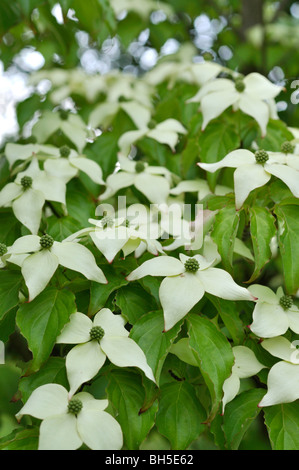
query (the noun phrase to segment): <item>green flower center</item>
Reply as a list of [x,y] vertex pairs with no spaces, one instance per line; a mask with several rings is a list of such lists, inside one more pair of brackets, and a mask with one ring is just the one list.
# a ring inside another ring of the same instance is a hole
[[130,226],[130,222],[127,218],[125,221],[125,226],[128,227]]
[[205,61],[211,61],[213,60],[213,56],[210,52],[206,52],[201,56],[203,57]]
[[50,249],[52,246],[54,242],[54,240],[50,235],[46,234],[40,238],[40,244],[43,249]]
[[70,155],[71,151],[71,149],[66,145],[65,145],[60,148],[60,156],[63,157],[68,157]]
[[60,119],[63,120],[67,120],[69,116],[69,112],[67,110],[61,109],[59,112]]
[[243,80],[241,79],[237,79],[235,82],[235,89],[239,92],[243,92],[245,90],[246,86]]
[[259,150],[255,152],[255,158],[257,163],[262,164],[266,163],[269,159],[269,157],[268,153],[264,150]]
[[69,403],[68,406],[68,412],[72,414],[77,415],[81,410],[83,406],[82,402],[80,399],[76,398],[72,398]]
[[148,124],[148,128],[150,129],[154,129],[157,125],[157,122],[156,121],[152,119]]
[[281,297],[279,301],[280,306],[285,310],[287,310],[291,308],[293,304],[293,300],[292,297],[288,295],[285,295]]
[[135,170],[137,173],[141,173],[142,172],[145,170],[145,165],[144,163],[139,161],[139,163],[138,161],[135,165]]
[[108,215],[109,216],[104,216],[101,220],[101,224],[103,228],[110,227],[112,227],[114,225],[114,221],[113,217],[112,217]]
[[197,272],[200,266],[198,261],[197,260],[193,258],[189,258],[184,264],[184,265],[186,272],[194,273]]
[[295,146],[289,142],[288,141],[284,142],[281,146],[281,151],[286,154],[289,153],[293,153],[295,148]]
[[21,179],[21,184],[25,190],[31,188],[33,180],[32,179],[30,176],[23,176]]
[[103,337],[105,335],[105,331],[99,326],[96,326],[92,327],[89,333],[90,334],[90,338],[91,340],[95,340],[99,342]]
[[5,244],[1,243],[0,244],[0,256],[2,256],[6,254],[7,252],[7,246]]

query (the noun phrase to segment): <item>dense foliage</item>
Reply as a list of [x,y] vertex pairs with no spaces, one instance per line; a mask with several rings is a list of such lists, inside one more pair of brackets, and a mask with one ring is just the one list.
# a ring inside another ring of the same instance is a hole
[[252,1],[110,0],[2,0],[0,7],[1,60],[5,79],[17,77],[26,84],[26,93],[20,100],[12,86],[16,125],[2,130],[0,177],[0,449],[222,449],[299,449],[299,361],[297,355],[299,328],[299,144],[297,84],[299,3]]

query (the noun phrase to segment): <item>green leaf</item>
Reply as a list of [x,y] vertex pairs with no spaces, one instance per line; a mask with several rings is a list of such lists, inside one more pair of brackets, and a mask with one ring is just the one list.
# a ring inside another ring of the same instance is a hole
[[70,291],[64,290],[58,290],[53,287],[48,287],[30,303],[23,304],[17,312],[17,324],[19,327],[22,335],[26,338],[29,348],[33,354],[33,360],[30,366],[30,371],[36,371],[49,357],[55,344],[57,336],[59,335],[63,327],[68,321],[71,314],[76,312],[75,296]]
[[118,290],[116,297],[116,303],[121,310],[123,314],[131,324],[134,324],[140,317],[146,313],[157,309],[157,305],[154,298],[143,289],[140,285],[136,284],[131,284]]
[[187,320],[188,328],[188,332],[190,339],[190,346],[197,354],[198,365],[209,390],[212,400],[211,419],[217,411],[223,396],[223,391],[222,389],[224,381],[229,377],[234,362],[234,358],[230,344],[226,338],[209,319],[193,314],[189,314]]
[[298,450],[299,446],[299,436],[298,432],[299,422],[299,404],[297,400],[296,402],[272,406],[263,408],[265,421],[267,427],[272,449],[275,450]]
[[[226,121],[220,120],[216,120],[208,124],[210,125],[200,134],[198,140],[200,148],[199,157],[199,161],[207,163],[214,163],[223,159],[230,151],[234,150],[240,146],[240,140],[238,134],[236,133],[234,125]],[[219,171],[212,173],[207,173],[207,178],[212,189],[215,189],[216,183],[218,177]]]
[[20,237],[21,234],[20,223],[15,217],[11,210],[8,211],[4,209],[0,213],[0,237],[1,243],[5,243],[8,246],[12,245],[16,239]]
[[69,216],[57,218],[56,216],[52,216],[46,219],[48,224],[47,233],[53,237],[57,241],[61,241],[77,231],[79,229],[78,222],[73,218]]
[[240,309],[238,305],[234,302],[216,297],[212,296],[205,294],[213,304],[217,310],[223,322],[230,334],[235,344],[240,344],[244,339],[245,334],[244,331],[243,324],[240,318]]
[[166,384],[161,387],[161,396],[159,402],[159,409],[157,415],[156,424],[160,433],[169,439],[171,444],[171,448],[176,450],[185,449],[205,430],[204,422],[206,418],[206,413],[197,397],[194,389],[190,384],[185,381],[180,381]]
[[252,390],[245,391],[239,395],[225,407],[223,430],[226,437],[228,448],[232,450],[237,450],[244,435],[253,421],[258,415],[261,410],[258,405],[265,393],[264,389],[250,389]]
[[0,441],[0,450],[37,450],[38,446],[39,430],[38,428],[33,428],[29,429],[17,429],[7,436],[3,437]]
[[4,318],[12,309],[18,305],[19,301],[19,292],[23,279],[21,273],[18,271],[9,271],[5,269],[0,271],[0,297],[1,301],[0,304],[0,320],[4,319]]
[[163,333],[164,326],[163,311],[153,311],[145,314],[136,322],[130,332],[130,336],[141,348],[144,352],[147,358],[147,361],[154,373],[157,383],[159,382],[160,374],[166,357],[174,340],[177,336],[181,328],[181,324],[175,325],[172,329],[167,332]]
[[213,230],[211,236],[214,241],[217,245],[219,254],[220,254],[224,268],[229,272],[232,273],[232,266],[233,256],[235,241],[239,225],[240,217],[240,212],[236,211],[235,206],[227,206],[222,209],[216,214],[214,222]]
[[123,274],[118,272],[112,267],[112,266],[108,265],[103,268],[107,279],[109,284],[101,284],[94,282],[91,283],[90,300],[88,312],[89,316],[92,316],[104,307],[110,295],[115,291],[128,284],[128,282]]
[[50,383],[54,383],[62,385],[66,388],[68,388],[68,383],[66,374],[65,363],[65,359],[58,357],[50,357],[49,359],[38,372],[27,377],[24,377],[20,380],[19,389],[22,394],[22,401],[25,403],[34,390],[39,387],[45,384]]
[[145,390],[142,385],[142,380],[140,376],[134,372],[123,370],[113,370],[108,374],[109,382],[107,389],[108,400],[109,399],[116,411],[116,418],[121,426],[123,433],[126,447],[130,450],[138,450],[141,443],[143,441],[154,424],[155,417],[157,410],[157,402],[155,401],[152,406],[145,411],[140,413],[145,400]]
[[251,283],[258,277],[262,269],[265,265],[272,257],[272,253],[270,247],[271,238],[274,237],[276,233],[275,219],[267,208],[259,207],[256,206],[249,209],[250,223],[250,230],[253,247],[255,263],[255,268],[248,282]]
[[278,240],[282,262],[285,285],[287,292],[291,295],[296,293],[299,288],[299,233],[298,229],[299,209],[298,200],[294,200],[294,204],[288,203],[285,204],[281,203],[275,207],[275,213],[278,219]]

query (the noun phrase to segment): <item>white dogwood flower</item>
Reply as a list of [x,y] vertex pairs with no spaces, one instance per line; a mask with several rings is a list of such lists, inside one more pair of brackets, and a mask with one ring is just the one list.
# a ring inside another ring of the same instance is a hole
[[262,136],[266,136],[266,129],[270,117],[271,111],[270,107],[266,100],[272,100],[282,91],[283,87],[274,84],[266,78],[258,73],[254,72],[243,78],[238,78],[235,82],[226,78],[218,78],[203,85],[195,96],[187,101],[188,103],[193,102],[200,102],[200,108],[203,114],[203,120],[202,129],[204,130],[210,121],[220,115],[226,109],[232,106],[234,110],[239,109],[255,119],[261,128]]
[[85,276],[88,279],[100,283],[108,283],[102,270],[97,265],[93,254],[84,246],[74,242],[65,241],[59,242],[55,241],[50,235],[46,234],[40,237],[37,235],[29,235],[22,237],[15,241],[10,250],[14,255],[25,255],[21,267],[21,271],[29,292],[29,301],[33,300],[39,293],[43,291],[54,274],[59,265],[78,272]]
[[57,343],[70,344],[76,344],[66,356],[66,365],[67,375],[70,386],[70,394],[74,393],[80,385],[94,377],[105,363],[107,357],[111,362],[119,367],[137,367],[141,369],[150,380],[155,381],[152,371],[147,362],[145,354],[139,346],[129,336],[129,332],[124,328],[125,322],[122,316],[113,314],[109,309],[103,307],[95,316],[93,321],[87,316],[82,313],[78,312],[71,315],[69,323],[66,324],[56,341]]
[[127,280],[132,281],[148,276],[166,276],[160,285],[159,294],[160,299],[164,313],[165,332],[171,328],[188,313],[197,302],[204,296],[205,292],[229,300],[254,300],[255,298],[247,289],[239,286],[233,279],[230,274],[221,269],[212,267],[214,260],[208,260],[200,255],[189,257],[181,253],[179,259],[168,256],[161,256],[146,261],[127,276]]
[[223,391],[224,393],[222,401],[222,413],[224,413],[225,408],[226,404],[233,400],[239,392],[240,386],[240,379],[252,377],[252,376],[257,374],[261,370],[266,367],[258,361],[253,351],[249,348],[245,346],[236,346],[232,348],[235,360],[233,367],[231,375],[225,381],[223,385]]
[[186,134],[187,131],[183,125],[178,121],[171,118],[157,124],[153,127],[144,126],[143,128],[137,130],[129,131],[123,134],[118,141],[118,145],[120,150],[123,154],[128,154],[130,151],[132,143],[133,144],[137,141],[145,137],[148,137],[155,140],[160,143],[168,145],[172,150],[174,152],[179,139],[179,134]]
[[213,173],[220,169],[225,167],[236,168],[234,175],[234,181],[236,208],[240,209],[251,191],[255,189],[264,186],[270,180],[272,175],[282,180],[289,188],[295,197],[299,197],[299,172],[286,165],[285,155],[278,153],[269,153],[264,150],[259,150],[254,153],[245,149],[238,149],[227,154],[221,161],[214,163],[197,163],[200,168]]
[[297,306],[293,304],[292,297],[284,294],[283,290],[280,286],[275,294],[269,287],[259,285],[253,285],[248,288],[252,294],[259,298],[253,312],[253,321],[250,328],[253,333],[262,338],[269,338],[283,335],[289,328],[296,333],[299,334],[299,310]]
[[72,397],[62,385],[51,383],[40,386],[35,389],[25,404],[15,417],[19,420],[25,415],[29,415],[41,420],[39,439],[38,450],[76,450],[84,443],[92,450],[120,450],[123,444],[123,437],[121,428],[117,421],[108,413],[104,411],[109,404],[107,399],[99,400],[94,398],[91,394],[84,392],[79,393]]
[[17,219],[24,225],[35,235],[38,231],[42,215],[42,209],[46,200],[59,202],[65,205],[66,184],[63,180],[44,171],[39,169],[38,159],[33,158],[30,165],[25,171],[18,173],[15,181],[4,186],[0,193],[0,207],[11,207]]
[[86,144],[86,141],[88,134],[86,126],[82,119],[79,115],[63,110],[57,111],[59,112],[45,111],[41,117],[32,128],[32,135],[37,138],[37,142],[42,144],[48,140],[50,136],[59,130],[61,130],[66,137],[75,145],[80,153],[81,153]]
[[276,404],[293,402],[299,398],[299,371],[298,340],[291,342],[282,336],[266,339],[261,342],[262,347],[272,355],[282,360],[278,362],[270,369],[267,380],[267,392],[262,399],[258,406],[260,407],[276,405]]
[[131,206],[126,209],[127,217],[114,217],[108,214],[98,220],[89,218],[89,222],[94,226],[82,229],[68,237],[65,241],[76,241],[85,236],[90,236],[93,242],[98,249],[105,257],[110,264],[116,256],[121,250],[125,256],[137,250],[137,257],[146,250],[155,256],[163,252],[162,244],[157,239],[160,233],[159,228],[157,224],[144,219],[141,212],[139,217],[135,217],[134,220],[130,220],[130,207],[134,213],[134,209]]
[[157,85],[164,81],[168,81],[168,88],[171,89],[177,81],[182,81],[200,86],[215,78],[223,70],[223,66],[214,62],[206,61],[199,63],[194,63],[189,61],[184,62],[172,61],[160,63],[158,64],[145,75],[145,80],[149,83],[156,86]]
[[98,126],[102,126],[106,128],[110,125],[115,115],[121,110],[125,112],[129,116],[136,126],[138,128],[143,128],[147,126],[150,121],[151,117],[151,110],[150,108],[135,100],[131,100],[129,101],[107,102],[102,103],[94,108],[89,117],[89,125],[93,128],[97,128]]
[[123,188],[129,187],[133,185],[153,203],[161,203],[166,201],[169,194],[171,177],[171,173],[166,168],[158,166],[151,166],[144,162],[131,160],[120,152],[118,155],[118,160],[121,170],[108,176],[106,183],[106,191],[100,195],[98,199],[102,201],[109,198]]

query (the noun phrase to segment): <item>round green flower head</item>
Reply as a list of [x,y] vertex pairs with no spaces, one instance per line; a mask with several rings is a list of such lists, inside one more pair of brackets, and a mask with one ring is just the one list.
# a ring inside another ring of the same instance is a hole
[[128,227],[130,226],[130,222],[127,218],[125,221],[125,226]]
[[80,399],[76,398],[72,398],[69,403],[68,406],[68,411],[69,413],[77,415],[81,410],[83,406],[83,405]]
[[289,153],[293,153],[295,148],[295,147],[291,142],[287,141],[285,141],[281,146],[281,151],[286,154]]
[[150,121],[147,126],[148,126],[149,129],[153,129],[157,126],[157,122],[156,121],[152,119],[151,121],[150,119]]
[[40,238],[40,244],[43,249],[50,249],[52,246],[54,242],[54,240],[50,235],[46,234]]
[[90,334],[90,338],[91,340],[95,340],[99,342],[103,337],[105,335],[105,331],[99,326],[96,326],[92,327],[89,334]]
[[243,92],[245,90],[246,86],[243,80],[244,79],[237,79],[235,82],[235,87],[238,92]]
[[0,244],[0,256],[2,256],[6,254],[7,252],[7,246],[5,244],[1,243]]
[[60,156],[63,157],[68,157],[70,155],[71,151],[71,150],[67,145],[63,145],[65,146],[60,147]]
[[292,297],[288,295],[285,295],[281,297],[279,301],[281,307],[285,310],[287,310],[292,307],[293,303],[293,301]]
[[204,52],[202,56],[203,57],[205,61],[212,61],[213,59],[213,55],[209,52]]
[[21,185],[22,185],[24,189],[28,189],[31,188],[33,180],[32,179],[30,176],[26,176],[26,175],[21,178]]
[[194,273],[198,271],[199,267],[199,263],[196,259],[192,258],[189,258],[184,264],[184,265],[186,272]]
[[143,172],[145,168],[145,164],[143,162],[139,161],[135,164],[135,170],[138,174],[139,173]]
[[66,110],[62,109],[59,111],[60,119],[63,120],[67,120],[69,116],[69,112]]
[[104,216],[101,220],[101,224],[103,228],[110,227],[112,227],[114,223],[114,221],[113,217],[112,217],[108,215]]
[[255,158],[257,163],[262,164],[266,163],[268,161],[269,157],[268,153],[264,150],[259,150],[255,152]]

